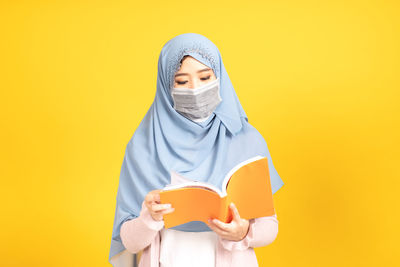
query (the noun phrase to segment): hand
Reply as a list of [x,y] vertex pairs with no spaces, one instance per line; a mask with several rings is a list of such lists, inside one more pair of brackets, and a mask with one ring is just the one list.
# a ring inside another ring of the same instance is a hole
[[162,190],[152,190],[154,191],[150,191],[145,197],[145,201],[144,199],[145,204],[151,215],[154,220],[159,221],[163,220],[163,215],[166,214],[170,213],[174,211],[174,208],[171,208],[171,204],[160,204],[160,199],[159,192]]
[[250,224],[248,220],[240,218],[239,213],[235,205],[232,202],[230,206],[233,214],[233,220],[229,223],[225,223],[217,219],[209,220],[208,226],[221,237],[228,240],[237,241],[244,239],[248,232]]

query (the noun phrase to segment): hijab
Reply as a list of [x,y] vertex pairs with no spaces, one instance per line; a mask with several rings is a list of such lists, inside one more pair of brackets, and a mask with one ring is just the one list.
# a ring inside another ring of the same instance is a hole
[[[126,147],[119,178],[119,183],[109,259],[125,249],[120,238],[120,227],[126,221],[138,217],[145,197],[152,190],[161,189],[170,183],[170,171],[174,171],[189,179],[209,183],[222,190],[222,182],[226,174],[236,165],[245,160],[258,155],[267,157],[273,194],[282,186],[283,182],[274,167],[266,142],[262,136],[254,127],[249,124],[247,116],[241,105],[225,68],[218,48],[208,39],[202,35],[194,33],[185,33],[170,39],[162,48],[158,61],[157,86],[154,100]],[[195,122],[178,113],[173,107],[173,100],[170,92],[174,84],[174,75],[180,68],[181,60],[185,55],[189,55],[212,69],[217,78],[220,78],[220,93],[222,100],[208,119],[202,122]],[[212,231],[206,224],[200,221],[194,221],[171,228],[176,230],[197,232],[206,231]]]

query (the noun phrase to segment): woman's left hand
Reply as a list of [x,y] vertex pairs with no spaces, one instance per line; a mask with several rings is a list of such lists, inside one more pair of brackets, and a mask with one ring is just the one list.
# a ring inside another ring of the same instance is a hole
[[239,213],[235,205],[233,203],[229,204],[233,214],[233,220],[229,223],[225,223],[217,219],[209,219],[209,223],[207,225],[222,238],[229,240],[235,241],[239,241],[245,238],[248,232],[249,228],[249,221],[240,217]]

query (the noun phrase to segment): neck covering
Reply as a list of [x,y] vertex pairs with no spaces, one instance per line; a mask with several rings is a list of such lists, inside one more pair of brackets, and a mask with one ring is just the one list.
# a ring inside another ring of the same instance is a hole
[[[274,167],[266,142],[260,133],[248,123],[248,119],[241,105],[222,61],[221,55],[217,47],[208,39],[200,34],[192,33],[186,33],[177,36],[165,43],[160,53],[158,63],[157,86],[154,100],[126,147],[120,174],[115,214],[109,259],[125,249],[120,239],[120,227],[125,221],[138,217],[145,197],[152,190],[161,189],[170,183],[170,171],[174,171],[192,180],[207,182],[222,190],[222,182],[226,174],[236,165],[245,160],[258,155],[268,158],[271,185],[273,194],[282,186],[283,182]],[[173,89],[175,72],[180,69],[180,62],[184,55],[189,55],[211,68],[216,76],[220,78],[220,92],[222,100],[208,119],[202,122],[195,122],[178,113],[173,107],[173,100],[169,90]],[[195,221],[173,227],[172,229],[191,232],[212,231],[206,224],[200,221]]]

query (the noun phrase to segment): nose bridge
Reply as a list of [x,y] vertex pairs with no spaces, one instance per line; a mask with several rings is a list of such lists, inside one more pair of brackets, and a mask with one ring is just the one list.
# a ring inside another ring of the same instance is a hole
[[200,79],[198,77],[194,76],[192,76],[191,80],[192,78],[191,87],[189,88],[194,89],[200,86]]

